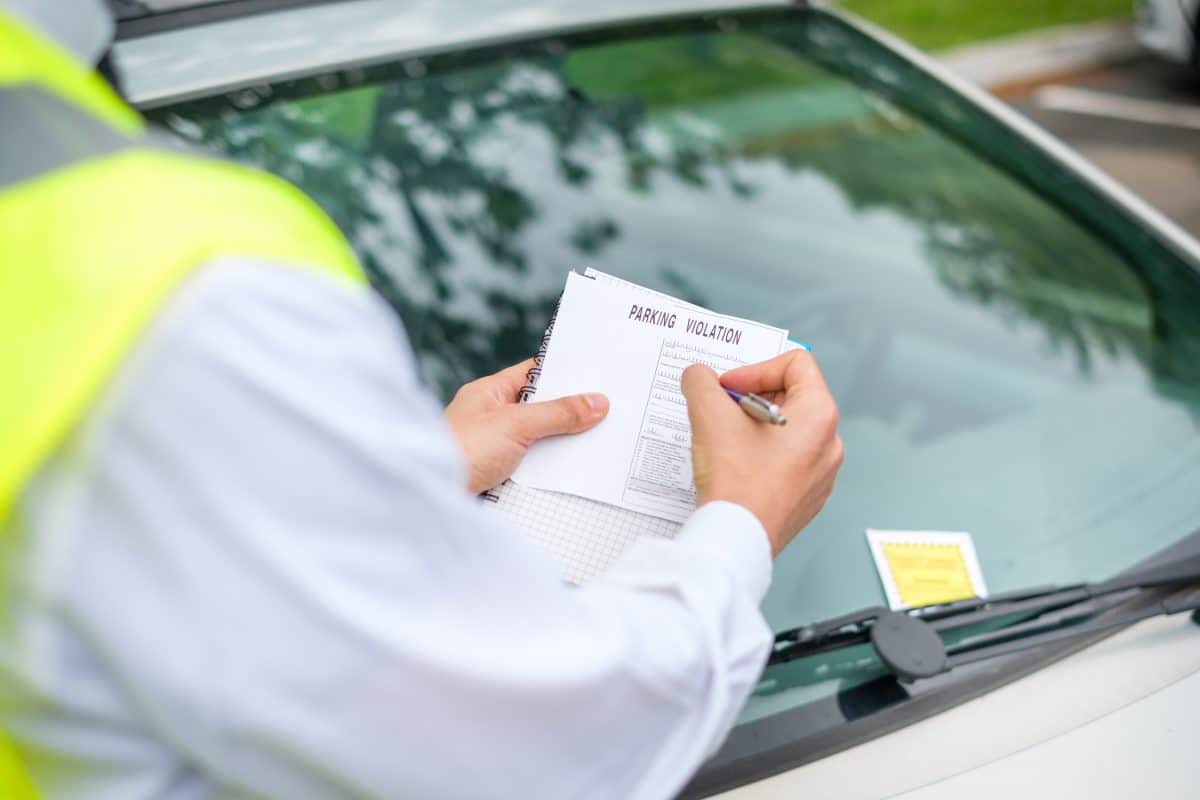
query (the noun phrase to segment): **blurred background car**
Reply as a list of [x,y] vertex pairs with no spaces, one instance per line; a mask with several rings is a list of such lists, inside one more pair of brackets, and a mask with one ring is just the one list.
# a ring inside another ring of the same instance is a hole
[[[1079,797],[1127,796],[1151,787],[1163,797],[1191,797],[1200,776],[1192,751],[1200,736],[1200,631],[1184,612],[1198,603],[1196,576],[1057,596],[1046,588],[1100,581],[1157,565],[1195,565],[1200,537],[1200,245],[1179,227],[1023,116],[915,50],[839,10],[780,2],[649,0],[521,3],[237,0],[219,4],[128,4],[114,54],[128,98],[177,143],[277,172],[310,193],[346,233],[380,293],[399,311],[430,384],[446,398],[460,383],[534,352],[568,269],[590,266],[725,312],[775,323],[812,344],[841,407],[847,461],[827,509],[779,559],[764,611],[789,657],[769,666],[725,745],[685,791],[685,796],[918,798],[1010,796],[1017,787]],[[866,528],[971,532],[992,593],[1021,592],[1025,607],[981,607],[964,630],[900,638],[952,658],[949,671],[914,676],[871,642],[872,619],[814,626],[884,602],[864,536]],[[986,634],[1002,649],[965,658]]]
[[1135,4],[1136,33],[1139,41],[1157,54],[1172,61],[1200,67],[1200,0],[1138,0]]

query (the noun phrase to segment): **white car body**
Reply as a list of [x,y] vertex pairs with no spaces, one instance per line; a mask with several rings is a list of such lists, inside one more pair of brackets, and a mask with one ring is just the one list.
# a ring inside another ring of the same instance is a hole
[[1148,797],[1176,800],[1200,796],[1200,762],[1195,757],[1200,731],[1200,627],[1183,615],[1143,622],[1022,679],[905,728],[790,771],[719,795],[730,800],[791,800],[799,798],[938,800],[1008,800],[1016,796],[1102,799]]
[[1139,0],[1135,5],[1135,36],[1144,46],[1165,58],[1179,63],[1196,64],[1200,49],[1200,34],[1196,31],[1200,23],[1200,0]]

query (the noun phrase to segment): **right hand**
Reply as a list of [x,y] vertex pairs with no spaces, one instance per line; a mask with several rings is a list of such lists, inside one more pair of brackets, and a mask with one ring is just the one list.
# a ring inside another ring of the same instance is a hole
[[[683,371],[682,384],[692,428],[692,455],[698,507],[718,499],[737,503],[754,513],[765,528],[776,556],[822,508],[832,489],[845,452],[837,432],[838,409],[810,352],[795,349],[770,360],[729,371],[719,378],[708,366],[694,365]],[[751,420],[728,396],[723,386],[742,393],[753,392],[779,404],[788,421],[783,427]]]

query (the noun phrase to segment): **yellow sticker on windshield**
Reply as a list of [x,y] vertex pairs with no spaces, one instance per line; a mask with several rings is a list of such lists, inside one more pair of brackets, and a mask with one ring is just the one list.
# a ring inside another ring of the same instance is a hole
[[925,531],[888,531],[868,530],[866,536],[891,609],[898,609],[945,603],[977,596],[986,596],[986,590],[973,543],[969,534]]

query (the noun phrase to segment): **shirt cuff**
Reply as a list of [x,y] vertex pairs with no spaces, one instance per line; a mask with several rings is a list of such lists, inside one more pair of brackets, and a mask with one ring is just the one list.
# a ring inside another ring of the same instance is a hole
[[733,573],[736,581],[743,585],[757,602],[761,602],[770,584],[772,573],[772,561],[770,545],[766,532],[756,516],[743,506],[727,501],[708,502],[692,514],[676,537],[676,542],[700,552],[714,563],[723,564]]

